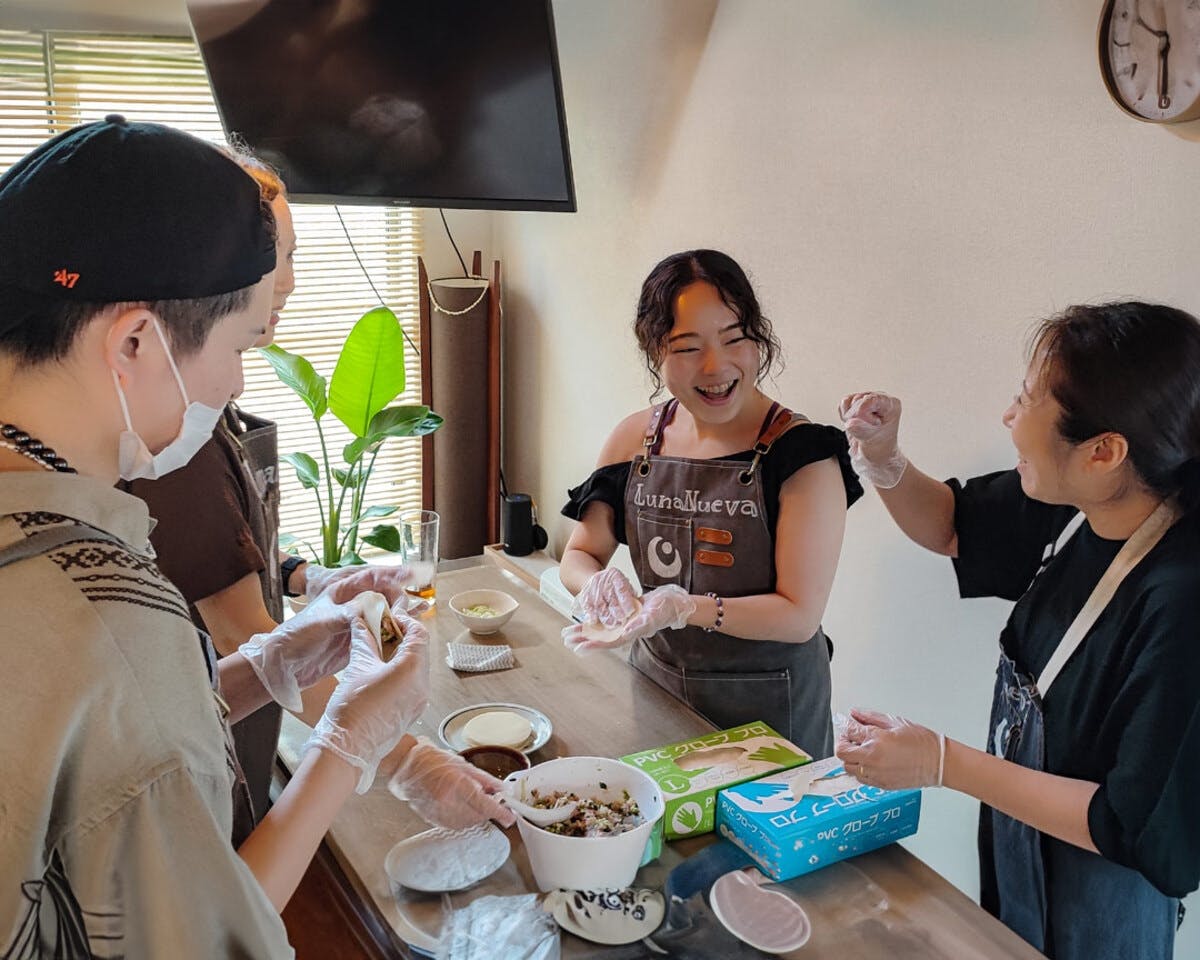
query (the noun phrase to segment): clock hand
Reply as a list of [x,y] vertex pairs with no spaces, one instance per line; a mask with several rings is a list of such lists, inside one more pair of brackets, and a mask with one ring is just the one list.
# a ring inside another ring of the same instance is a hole
[[1164,110],[1170,107],[1171,100],[1167,93],[1168,83],[1168,67],[1167,58],[1170,47],[1170,38],[1167,29],[1159,30],[1151,27],[1141,15],[1139,0],[1135,0],[1134,5],[1135,22],[1158,39],[1158,108]]
[[1170,49],[1170,41],[1165,32],[1159,38],[1158,83],[1159,98],[1158,103],[1159,108],[1165,110],[1170,107],[1171,100],[1167,93],[1168,85],[1168,53]]

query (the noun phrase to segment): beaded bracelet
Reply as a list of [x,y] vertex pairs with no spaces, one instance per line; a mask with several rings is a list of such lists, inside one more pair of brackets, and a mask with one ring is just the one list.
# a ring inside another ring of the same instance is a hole
[[706,596],[714,600],[716,605],[717,611],[715,621],[712,626],[704,627],[704,632],[714,632],[722,626],[724,611],[723,599],[714,592],[706,592]]

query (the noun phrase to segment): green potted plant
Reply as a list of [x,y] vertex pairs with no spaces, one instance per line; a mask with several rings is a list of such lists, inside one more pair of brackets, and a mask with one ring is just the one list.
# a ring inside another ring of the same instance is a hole
[[[402,549],[399,531],[391,524],[376,524],[367,534],[360,529],[368,522],[385,518],[395,512],[398,506],[365,505],[365,493],[381,446],[391,437],[422,437],[440,428],[444,420],[424,405],[389,405],[405,388],[404,335],[397,317],[387,307],[377,307],[364,314],[356,323],[342,347],[332,375],[328,382],[305,358],[272,344],[260,351],[282,381],[302,399],[314,419],[320,442],[319,456],[305,452],[288,452],[280,458],[292,464],[303,487],[315,493],[321,517],[321,540],[319,548],[290,534],[280,534],[280,547],[286,551],[305,545],[316,562],[328,568],[365,562],[359,553],[359,541],[394,553]],[[349,429],[354,439],[341,450],[340,462],[332,458],[321,421],[329,411]]]

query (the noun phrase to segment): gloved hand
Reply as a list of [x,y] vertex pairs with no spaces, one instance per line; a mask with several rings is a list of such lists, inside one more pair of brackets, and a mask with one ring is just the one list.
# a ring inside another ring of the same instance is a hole
[[410,725],[419,718],[428,702],[429,688],[428,633],[424,627],[397,608],[393,608],[392,615],[404,633],[404,638],[391,660],[385,663],[364,618],[357,615],[351,622],[349,662],[305,748],[314,746],[329,750],[360,770],[357,792],[364,793],[372,784],[378,764],[398,743]]
[[944,769],[945,737],[928,728],[888,714],[855,709],[836,745],[835,752],[849,773],[865,784],[886,789],[898,789],[941,785]]
[[676,584],[668,584],[654,589],[643,595],[641,609],[626,625],[621,634],[621,642],[651,636],[663,629],[680,629],[687,625],[687,618],[696,612],[697,604],[684,588]]
[[393,606],[405,596],[403,587],[414,580],[407,565],[389,566],[385,565],[361,564],[335,568],[326,568],[317,564],[307,563],[303,568],[305,572],[305,595],[312,599],[327,594],[337,602],[345,602],[362,592],[371,591],[382,593]]
[[610,567],[592,574],[573,601],[571,611],[573,616],[585,623],[598,623],[606,627],[612,627],[627,621],[637,611],[637,599],[632,586],[624,574],[618,569]]
[[856,472],[878,489],[891,489],[899,483],[909,461],[898,448],[898,430],[901,411],[901,400],[882,393],[869,392],[851,394],[842,399],[838,412],[845,425],[852,464]]
[[611,628],[604,628],[593,622],[587,624],[572,622],[560,632],[565,646],[572,652],[581,655],[598,650],[618,648],[629,642],[623,637],[623,626],[619,624]]
[[362,609],[354,602],[340,603],[329,597],[320,597],[269,633],[252,635],[237,651],[247,660],[271,697],[288,710],[298,711],[302,708],[301,691],[346,666],[350,651],[350,622]]
[[425,738],[420,736],[389,780],[388,788],[397,798],[407,801],[414,811],[429,823],[450,829],[462,829],[489,820],[495,820],[505,827],[515,824],[515,815],[493,795],[504,789],[501,781],[469,763],[458,755],[438,748]]

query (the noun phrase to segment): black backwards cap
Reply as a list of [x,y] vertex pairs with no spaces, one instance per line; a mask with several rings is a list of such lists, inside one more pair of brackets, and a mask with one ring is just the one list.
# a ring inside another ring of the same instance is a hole
[[116,114],[102,120],[77,126],[43,143],[0,176],[0,283],[51,298],[100,303],[195,299],[231,292],[255,284],[275,267],[274,227],[264,214],[258,184],[233,160],[211,144],[176,129],[159,124],[131,122]]

